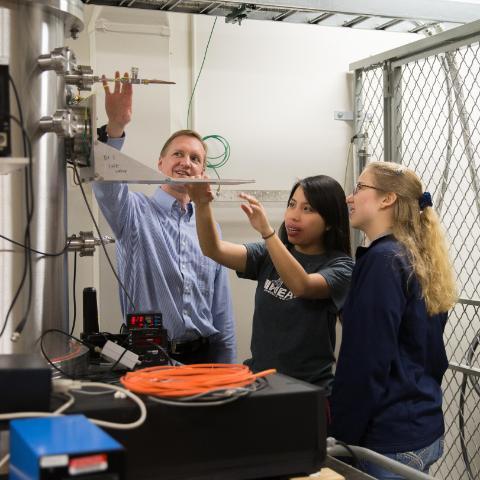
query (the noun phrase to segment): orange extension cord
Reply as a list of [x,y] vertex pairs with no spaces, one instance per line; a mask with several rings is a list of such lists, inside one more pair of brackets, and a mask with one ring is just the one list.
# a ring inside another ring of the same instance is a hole
[[254,374],[247,366],[239,364],[195,364],[191,365],[151,367],[128,373],[120,379],[123,386],[134,393],[169,398],[189,397],[195,395],[207,393],[213,390],[244,387],[252,384],[258,379],[276,372],[276,370],[267,370]]

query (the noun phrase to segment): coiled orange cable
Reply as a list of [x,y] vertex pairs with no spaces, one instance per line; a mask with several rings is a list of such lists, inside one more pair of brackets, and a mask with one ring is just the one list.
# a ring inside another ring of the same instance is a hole
[[273,369],[264,371],[254,374],[247,366],[239,364],[195,364],[191,365],[151,367],[128,373],[120,379],[125,388],[135,393],[170,398],[186,397],[210,392],[211,390],[245,387],[252,384],[258,379],[277,372]]

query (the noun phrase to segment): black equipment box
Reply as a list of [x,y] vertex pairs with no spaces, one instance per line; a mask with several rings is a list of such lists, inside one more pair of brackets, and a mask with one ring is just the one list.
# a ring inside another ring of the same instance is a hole
[[42,358],[34,354],[2,354],[0,357],[0,383],[3,392],[0,396],[0,413],[5,413],[29,411],[49,411],[50,406],[51,388],[52,390],[51,381],[52,371]]
[[[159,404],[146,399],[148,414],[145,424],[134,430],[107,430],[109,434],[120,442],[127,451],[127,480],[223,480],[258,479],[276,476],[306,474],[317,472],[324,462],[326,453],[326,422],[324,393],[320,388],[279,374],[268,376],[268,385],[263,389],[229,404],[211,407],[181,407]],[[72,409],[89,417],[115,421],[131,421],[138,417],[138,407],[126,400],[77,395],[77,401]]]

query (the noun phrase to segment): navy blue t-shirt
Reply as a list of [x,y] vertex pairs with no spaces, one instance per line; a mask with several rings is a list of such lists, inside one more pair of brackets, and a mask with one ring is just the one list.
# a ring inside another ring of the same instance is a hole
[[335,331],[336,315],[342,307],[347,294],[353,267],[353,260],[339,251],[323,255],[306,255],[298,252],[293,248],[290,252],[308,273],[319,273],[324,277],[330,288],[331,297],[326,299],[308,299],[295,297],[279,276],[272,262],[264,243],[252,243],[246,245],[247,251],[246,273],[236,273],[241,277],[258,281],[255,297],[255,306],[252,330],[251,348],[252,358],[245,362],[254,372],[274,368],[281,373],[319,385],[329,393],[333,377],[332,368],[334,363]]
[[343,309],[343,328],[342,341],[332,393],[332,418],[331,435],[349,444],[365,446],[381,453],[404,452],[423,448],[431,444],[444,433],[441,382],[448,365],[443,339],[443,334],[447,317],[446,313],[430,316],[427,312],[420,285],[404,249],[394,237],[390,235],[374,241],[369,248],[359,247],[352,277],[351,289]]

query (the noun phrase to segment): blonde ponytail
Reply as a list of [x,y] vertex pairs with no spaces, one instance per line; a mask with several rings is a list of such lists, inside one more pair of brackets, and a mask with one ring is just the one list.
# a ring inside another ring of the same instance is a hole
[[394,192],[397,196],[394,209],[394,215],[392,232],[396,239],[406,248],[414,271],[419,281],[426,304],[428,313],[432,315],[447,311],[456,303],[457,295],[454,274],[450,260],[444,234],[438,216],[432,207],[428,205],[421,210],[419,203],[423,192],[423,187],[418,177],[413,171],[395,163],[385,162],[372,162],[367,167],[368,171],[372,173],[377,187],[388,192]]

